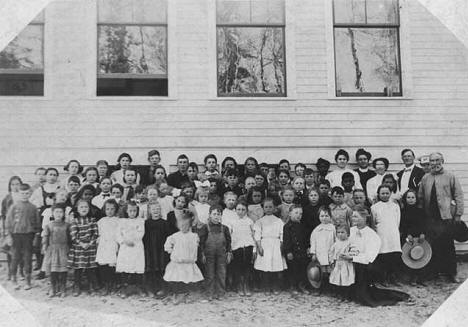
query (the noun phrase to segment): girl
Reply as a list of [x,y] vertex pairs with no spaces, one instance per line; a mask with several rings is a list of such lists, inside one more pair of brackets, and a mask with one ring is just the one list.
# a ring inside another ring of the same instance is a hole
[[[184,214],[184,209],[186,209],[187,205],[187,200],[185,195],[184,194],[180,194],[180,195],[174,198],[173,202],[174,210],[168,213],[167,217],[167,221],[169,226],[169,232],[171,235],[177,232],[178,230],[178,221],[182,219]],[[192,217],[193,219],[193,215],[192,213]]]
[[255,259],[254,268],[262,272],[267,291],[272,292],[276,295],[280,294],[275,285],[275,281],[278,282],[281,276],[281,272],[287,268],[286,262],[281,252],[283,240],[283,223],[280,219],[273,215],[275,208],[274,201],[270,198],[266,198],[263,202],[263,207],[265,215],[254,224],[254,237],[257,249],[257,255]]
[[[112,173],[111,175],[111,179],[112,179],[114,183],[118,183],[122,185],[124,185],[125,184],[124,179],[124,173],[126,169],[130,168],[130,166],[132,162],[132,157],[127,153],[121,153],[118,158],[116,168],[117,170]],[[140,180],[140,176],[136,174],[136,184],[139,184]]]
[[158,188],[159,194],[158,202],[161,204],[162,218],[167,221],[169,212],[173,211],[174,209],[173,202],[174,204],[174,199],[172,195],[170,195],[171,191],[170,192],[170,187],[166,182],[162,182]]
[[126,275],[129,286],[123,290],[121,297],[125,298],[135,293],[140,293],[134,288],[138,286],[142,292],[143,290],[143,275],[145,271],[145,258],[143,240],[145,224],[144,220],[138,218],[138,205],[133,201],[129,201],[124,210],[124,218],[119,220],[117,234],[117,240],[119,247],[116,264],[116,273],[125,273]]
[[82,186],[87,185],[91,185],[95,188],[98,189],[99,185],[99,177],[97,168],[93,167],[88,167],[84,172],[84,178],[82,184]]
[[53,168],[48,168],[46,171],[46,182],[40,187],[33,192],[31,196],[30,201],[32,203],[39,209],[40,213],[53,205],[53,199],[55,194],[60,187],[59,183],[57,182],[59,174],[57,169]]
[[198,188],[195,194],[195,198],[196,202],[195,204],[196,216],[199,224],[207,224],[209,215],[209,210],[210,206],[208,203],[209,191],[205,188],[201,187],[199,188]]
[[283,190],[290,184],[290,174],[288,170],[280,170],[278,174],[278,180],[280,188]]
[[323,206],[319,210],[319,215],[320,225],[315,228],[312,232],[310,238],[310,245],[309,252],[312,256],[312,261],[316,261],[320,264],[321,268],[323,274],[327,274],[331,272],[331,269],[329,257],[329,252],[331,248],[335,242],[336,238],[336,232],[335,227],[332,222],[331,213],[330,208]]
[[98,176],[99,180],[102,180],[102,178],[107,177],[109,177],[109,165],[107,161],[105,160],[98,160],[95,165],[98,171]]
[[341,186],[342,178],[343,173],[348,172],[352,173],[354,177],[355,183],[355,188],[362,188],[359,176],[357,172],[348,168],[347,169],[347,165],[349,160],[349,156],[348,152],[343,149],[339,149],[335,155],[335,161],[337,165],[337,169],[327,174],[325,178],[330,182],[332,188],[337,186]]
[[138,175],[135,169],[130,167],[124,170],[123,176],[124,188],[124,192],[122,197],[124,201],[129,201],[133,199],[135,195],[135,189],[138,184]]
[[105,201],[111,198],[111,192],[112,182],[111,178],[107,177],[105,177],[101,179],[99,186],[99,188],[101,192],[92,199],[91,204],[99,208],[103,208],[103,205]]
[[383,177],[382,184],[383,185],[385,185],[389,187],[391,191],[391,195],[390,200],[399,205],[401,197],[398,191],[398,185],[394,175],[392,174],[387,174]]
[[97,266],[96,261],[96,243],[98,236],[98,228],[94,217],[90,216],[90,206],[88,202],[84,200],[78,200],[77,205],[77,214],[71,223],[70,230],[71,246],[68,257],[68,267],[74,269],[74,291],[73,295],[77,296],[81,294],[81,279],[83,272],[86,272],[89,284],[89,293],[91,293],[95,290],[97,285],[96,281],[95,270]]
[[333,268],[330,274],[329,281],[330,283],[339,287],[339,292],[343,300],[347,300],[350,298],[349,287],[354,283],[355,279],[354,268],[349,255],[351,247],[348,237],[349,235],[349,229],[348,225],[340,225],[336,227],[336,236],[337,238],[335,242],[331,247],[329,255],[331,264]]
[[[186,284],[194,283],[204,280],[200,270],[196,264],[199,241],[199,236],[191,231],[193,215],[190,211],[184,210],[178,222],[177,228],[181,230],[168,237],[164,245],[164,250],[170,254],[170,261],[166,268],[163,279],[170,283],[174,297],[172,303],[177,304],[186,299],[187,293]],[[178,297],[180,292],[184,292],[183,298],[179,299]]]
[[287,223],[289,216],[290,209],[294,204],[295,194],[294,189],[293,189],[289,187],[282,192],[282,201],[281,205],[278,206],[278,212],[279,216],[285,224]]
[[[427,231],[425,220],[425,213],[423,209],[418,207],[417,192],[410,189],[404,193],[402,200],[403,206],[401,213],[400,231],[401,237],[401,243],[407,242],[411,243],[425,240],[426,231]],[[423,279],[425,271],[422,269],[416,270],[410,269],[410,284],[414,286],[417,284],[425,286]]]
[[245,160],[244,167],[244,180],[248,177],[254,177],[256,172],[258,171],[258,162],[255,158],[251,157],[249,157]]
[[[91,185],[84,185],[77,194],[76,197],[79,200],[83,200],[87,202],[88,202],[89,206],[90,214],[96,221],[100,219],[102,217],[102,213],[101,209],[91,204],[92,199],[95,197],[96,193],[96,189]],[[75,210],[77,207],[77,202],[75,205]]]
[[104,217],[97,222],[99,234],[96,261],[99,265],[100,276],[103,282],[105,287],[103,295],[107,295],[112,291],[115,286],[116,281],[115,276],[115,268],[117,260],[118,245],[117,240],[117,233],[119,225],[119,218],[116,216],[119,210],[119,206],[115,199],[107,199],[103,206]]
[[278,169],[283,170],[285,170],[289,172],[291,171],[290,166],[290,162],[286,159],[282,159],[279,161],[278,168]]
[[303,228],[308,240],[310,240],[310,236],[313,230],[320,224],[319,215],[320,202],[319,191],[314,188],[309,190],[308,197],[309,202],[303,209],[303,213],[301,221]]
[[304,172],[306,168],[306,167],[303,163],[299,163],[297,164],[296,164],[294,169],[296,177],[304,177]]
[[249,192],[247,195],[248,212],[248,216],[255,222],[264,216],[264,212],[262,204],[264,200],[265,196],[261,189],[257,187],[253,187]]
[[145,232],[143,240],[145,255],[145,267],[146,279],[149,283],[152,291],[156,297],[163,297],[165,293],[162,279],[166,265],[168,261],[168,257],[164,250],[164,245],[169,234],[169,227],[167,221],[162,218],[161,207],[158,202],[152,202],[149,206],[149,216],[145,223]]
[[149,219],[150,213],[150,212],[149,208],[151,204],[158,203],[159,195],[158,190],[153,186],[151,186],[146,189],[147,195],[147,202],[139,205],[139,217],[145,219]]
[[265,177],[260,171],[256,173],[254,179],[255,177],[256,186],[261,188],[265,193],[266,190],[268,185],[266,181]]
[[118,184],[113,184],[110,190],[110,194],[111,194],[110,198],[115,200],[118,204],[120,208],[121,207],[125,205],[125,201],[122,198],[123,192],[124,190],[122,185]]
[[190,162],[187,169],[187,174],[189,181],[191,185],[195,185],[195,181],[198,180],[199,171],[198,166],[195,162]]
[[234,158],[227,156],[229,157],[224,158],[221,165],[222,171],[223,176],[225,172],[228,169],[233,169],[237,171],[238,170],[238,166],[236,161]]
[[166,171],[164,167],[160,165],[156,165],[154,168],[154,182],[151,186],[158,188],[161,184],[166,182],[167,176]]
[[400,301],[409,300],[409,295],[405,293],[397,291],[385,289],[379,289],[373,285],[373,280],[371,279],[373,267],[373,263],[377,256],[381,245],[380,238],[367,224],[372,218],[369,212],[365,207],[358,206],[353,210],[352,221],[354,226],[351,228],[349,241],[351,246],[349,257],[344,254],[343,258],[352,260],[355,271],[355,285],[353,288],[353,296],[356,301],[361,304],[373,307],[381,305],[393,305]]
[[233,260],[232,264],[235,278],[235,284],[237,287],[238,293],[242,296],[251,296],[248,284],[250,279],[252,268],[251,264],[253,256],[253,251],[255,246],[255,242],[253,238],[253,230],[254,224],[253,220],[248,217],[247,212],[247,203],[244,201],[239,201],[236,205],[236,212],[239,218],[232,223],[231,229],[232,231],[231,236],[233,256]]
[[366,185],[367,195],[370,203],[373,204],[377,202],[377,189],[382,183],[383,178],[389,166],[389,160],[386,158],[377,158],[373,160],[372,164],[375,170],[376,175],[368,180]]
[[372,214],[375,224],[377,233],[381,240],[381,245],[377,261],[383,271],[384,277],[383,281],[384,285],[388,282],[398,285],[395,279],[397,270],[400,264],[401,251],[400,236],[399,232],[400,218],[401,213],[398,205],[390,200],[391,195],[391,191],[389,187],[385,185],[380,185],[377,191],[378,195],[378,202],[371,207]]
[[211,179],[208,179],[210,183],[209,191],[209,195],[208,204],[210,205],[221,204],[221,197],[219,194],[220,186],[219,181],[213,178],[209,178]]
[[304,206],[308,203],[307,193],[305,190],[305,181],[304,177],[296,176],[293,180],[291,185],[295,193],[294,199],[294,203],[299,205]]
[[64,171],[68,172],[68,176],[62,181],[62,183],[61,187],[67,189],[67,191],[71,191],[68,188],[68,184],[70,177],[75,176],[79,178],[81,183],[82,179],[81,174],[83,170],[83,165],[82,167],[78,160],[73,159],[68,162],[64,167]]
[[65,213],[65,206],[62,204],[57,204],[52,207],[53,221],[48,224],[44,229],[43,233],[42,242],[43,252],[45,253],[44,260],[44,266],[46,273],[50,273],[51,285],[51,290],[48,296],[53,297],[59,294],[64,298],[66,295],[67,259],[69,248],[70,225],[64,221]]

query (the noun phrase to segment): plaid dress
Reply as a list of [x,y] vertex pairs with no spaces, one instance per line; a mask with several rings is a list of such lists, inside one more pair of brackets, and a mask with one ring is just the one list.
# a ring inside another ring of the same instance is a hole
[[[94,218],[86,217],[78,217],[73,220],[70,227],[70,236],[72,241],[72,245],[69,252],[68,263],[69,268],[76,269],[84,269],[97,267],[96,261],[96,254],[97,248],[96,241],[98,237],[98,227]],[[89,248],[85,249],[79,245],[80,242],[89,244]]]

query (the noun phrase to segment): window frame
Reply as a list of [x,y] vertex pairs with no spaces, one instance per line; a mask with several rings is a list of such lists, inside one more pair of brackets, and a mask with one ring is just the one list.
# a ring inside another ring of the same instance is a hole
[[[288,85],[288,77],[289,73],[288,68],[289,65],[288,58],[287,32],[288,20],[287,10],[289,1],[284,0],[284,23],[268,23],[264,24],[254,23],[250,24],[244,23],[232,23],[218,24],[217,18],[217,0],[212,0],[214,3],[214,19],[215,25],[214,32],[215,36],[214,47],[216,63],[215,68],[215,76],[216,98],[221,99],[227,99],[231,98],[238,99],[250,99],[248,100],[270,98],[274,99],[281,98],[288,98],[289,94]],[[219,61],[218,58],[218,46],[219,42],[218,33],[218,28],[281,28],[283,41],[284,75],[284,92],[280,94],[257,93],[241,94],[220,94],[218,86]]]
[[[408,31],[407,25],[406,6],[405,0],[396,0],[398,9],[396,23],[335,23],[335,11],[334,0],[330,1],[324,0],[326,9],[327,35],[327,48],[329,64],[328,75],[329,86],[328,91],[330,99],[396,99],[398,100],[411,98],[412,88],[410,84],[411,68],[409,62],[411,60],[403,58],[410,58],[409,43],[408,37],[402,36],[401,31],[403,30]],[[382,92],[366,92],[362,93],[356,92],[340,92],[340,96],[336,87],[337,79],[336,41],[335,36],[335,28],[361,28],[378,29],[376,28],[396,29],[397,33],[399,71],[400,91],[386,95]],[[366,12],[365,19],[367,22],[367,4],[368,0],[365,0],[365,8]]]

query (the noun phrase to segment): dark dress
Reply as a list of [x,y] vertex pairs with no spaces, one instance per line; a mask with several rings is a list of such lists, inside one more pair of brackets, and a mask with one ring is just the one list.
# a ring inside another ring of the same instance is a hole
[[308,245],[310,242],[310,236],[312,232],[320,223],[318,212],[320,207],[320,203],[314,206],[313,205],[309,203],[308,205],[304,206],[303,211],[302,219],[301,220],[301,224],[304,228],[305,234],[308,238]]
[[401,211],[400,231],[402,239],[402,243],[404,243],[407,236],[410,235],[414,237],[418,237],[422,234],[426,234],[426,226],[425,213],[423,209],[416,206],[408,206]]
[[360,171],[359,168],[357,168],[353,171],[356,171],[358,174],[360,178],[360,182],[367,196],[367,181],[375,176],[376,176],[376,172],[372,170],[369,169],[365,172]]
[[145,271],[150,272],[163,272],[168,262],[169,258],[167,252],[164,251],[164,245],[166,240],[169,235],[169,227],[168,222],[162,219],[155,220],[151,219],[145,221],[145,233],[143,239],[145,254]]

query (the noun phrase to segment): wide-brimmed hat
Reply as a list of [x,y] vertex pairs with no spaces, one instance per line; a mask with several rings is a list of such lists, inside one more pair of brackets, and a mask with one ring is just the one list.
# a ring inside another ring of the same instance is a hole
[[306,272],[307,272],[307,277],[311,286],[317,289],[321,287],[322,281],[322,271],[320,265],[316,262],[313,261],[308,264]]
[[402,259],[405,264],[410,268],[415,269],[420,269],[426,266],[429,262],[432,256],[432,249],[429,243],[425,240],[421,242],[416,240],[411,243],[407,242],[403,245],[402,250]]

